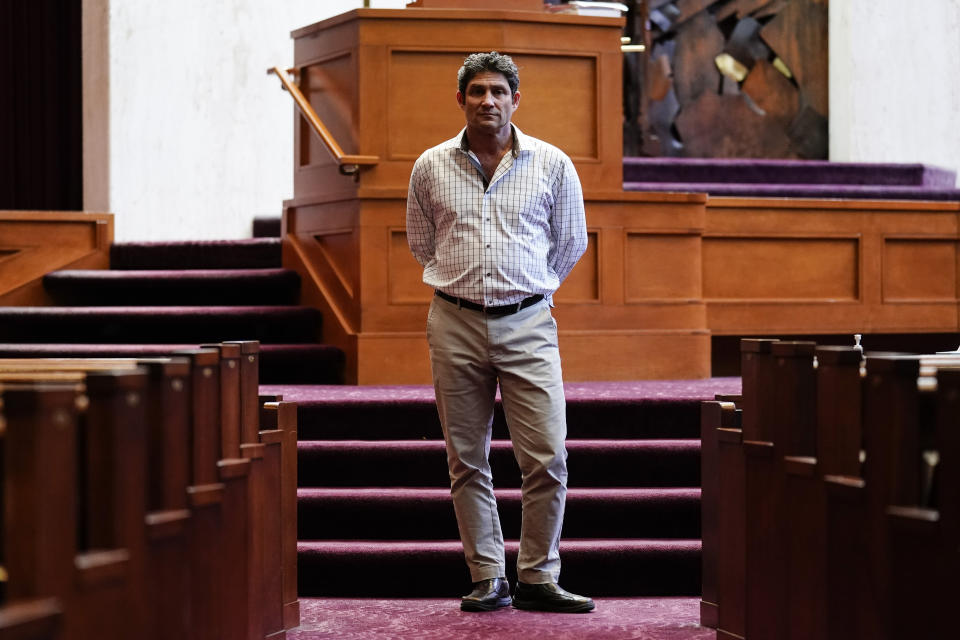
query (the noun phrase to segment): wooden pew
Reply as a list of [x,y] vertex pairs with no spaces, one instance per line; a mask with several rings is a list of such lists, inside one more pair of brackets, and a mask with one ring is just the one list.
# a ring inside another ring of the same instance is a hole
[[[924,453],[940,456],[930,499],[918,484],[918,477],[902,476],[897,479],[899,486],[892,489],[893,496],[900,501],[886,507],[886,516],[889,568],[891,579],[889,592],[891,637],[946,637],[955,633],[956,623],[951,613],[956,587],[956,573],[959,568],[960,545],[956,522],[958,492],[956,468],[958,449],[957,429],[960,424],[960,368],[943,368],[935,371],[935,378],[921,379],[918,391],[922,405],[925,398],[930,401],[930,412],[924,418],[919,431],[920,441],[917,459]],[[929,432],[923,427],[933,427]],[[933,436],[925,442],[926,435]]]
[[[63,638],[99,638],[146,637],[144,547],[145,484],[142,480],[145,450],[145,437],[142,415],[146,375],[141,369],[132,371],[54,375],[60,386],[43,381],[49,374],[1,374],[6,425],[4,491],[10,505],[16,505],[17,517],[5,522],[4,541],[9,569],[9,594],[12,600],[39,597],[55,597],[63,608]],[[72,385],[63,386],[69,375],[75,379]],[[115,478],[127,480],[117,485]]]
[[778,376],[778,402],[797,409],[792,419],[788,413],[784,424],[793,437],[788,437],[783,459],[784,467],[782,542],[785,562],[784,579],[784,638],[822,638],[826,636],[828,598],[823,598],[827,588],[827,546],[826,488],[823,482],[824,474],[858,470],[860,443],[860,352],[852,347],[818,347],[815,353],[818,365],[815,372],[811,361],[804,357],[801,371],[790,376],[800,384],[790,385]]
[[23,600],[12,603],[0,604],[0,640],[59,640],[62,636],[62,608],[59,601],[55,598],[38,598],[40,599]]
[[[120,463],[118,450],[127,451],[120,437],[131,430],[125,426],[130,420],[145,425],[144,460],[136,464],[134,473],[122,472],[123,484],[117,485],[117,477],[96,474],[101,465],[88,464],[87,482],[83,486],[99,488],[95,495],[99,505],[112,505],[117,499],[109,495],[112,486],[145,487],[145,514],[141,524],[128,524],[127,538],[145,546],[141,553],[147,566],[135,565],[143,576],[145,594],[134,594],[133,600],[145,622],[144,638],[186,637],[191,600],[187,570],[189,566],[187,548],[189,512],[186,508],[186,482],[188,473],[189,417],[185,388],[189,373],[187,361],[182,359],[161,359],[129,360],[97,359],[49,360],[0,360],[0,373],[9,377],[47,379],[52,377],[82,375],[88,401],[103,393],[100,371],[144,371],[148,378],[142,391],[140,405],[130,405],[136,396],[128,389],[124,398],[113,402],[92,402],[81,416],[81,431],[90,443],[90,425],[109,424],[115,433],[104,433],[105,428],[93,431],[101,437],[98,448],[89,452],[103,451],[108,460]],[[93,529],[85,537],[89,544],[102,545],[98,540],[114,535],[99,529]],[[101,522],[104,517],[94,512],[80,518],[83,523]],[[123,392],[109,390],[107,394],[118,395]],[[124,542],[124,548],[129,550],[131,544]]]
[[[951,360],[901,355],[879,355],[867,357],[863,391],[862,435],[864,455],[863,472],[860,477],[839,475],[825,477],[828,493],[828,638],[901,638],[891,627],[898,614],[898,606],[894,598],[896,584],[915,569],[900,553],[923,538],[917,537],[908,543],[892,543],[888,510],[891,505],[915,505],[920,493],[921,442],[924,438],[923,406],[932,400],[929,388],[924,391],[921,373],[934,375],[937,367],[950,364]],[[923,607],[924,621],[935,613]],[[842,595],[846,600],[845,607],[834,601]]]
[[280,475],[279,506],[281,575],[280,581],[281,595],[281,616],[283,629],[292,629],[300,625],[300,611],[297,590],[297,435],[297,404],[283,401],[279,395],[261,403],[260,422],[264,429],[260,435],[269,441],[279,440],[282,463]]
[[[278,560],[282,556],[281,501],[273,498],[282,495],[281,480],[284,465],[291,464],[295,474],[295,450],[283,454],[283,431],[261,429],[261,416],[259,406],[259,343],[255,341],[234,341],[204,346],[218,348],[221,358],[221,432],[223,458],[238,457],[249,462],[249,485],[248,502],[249,518],[263,525],[247,528],[247,567],[249,578],[247,589],[248,608],[247,627],[248,637],[270,638],[285,636],[285,630],[299,625],[299,616],[296,623],[289,628],[283,622],[283,569]],[[296,488],[294,484],[292,492],[295,501]]]
[[719,429],[740,429],[740,413],[737,409],[735,403],[719,399],[701,403],[701,537],[702,541],[701,560],[701,582],[700,625],[716,629],[719,621],[718,588],[719,565],[725,550],[721,543],[719,525],[720,514],[719,434]]
[[[288,404],[282,412],[285,430],[258,430],[257,396],[250,397],[249,389],[257,389],[258,342],[238,342],[180,354],[190,359],[192,374],[187,392],[192,399],[190,410],[190,470],[181,469],[180,478],[190,475],[191,487],[179,496],[189,496],[193,516],[191,561],[186,563],[158,563],[156,568],[189,567],[194,606],[181,606],[166,622],[189,629],[197,638],[218,637],[220,632],[244,638],[283,637],[286,629],[300,624],[296,598],[295,544],[296,456],[295,407]],[[134,360],[0,362],[0,367],[29,366],[48,378],[64,375],[55,368],[133,367]],[[167,536],[178,528],[177,520],[189,512],[172,503],[166,513],[155,512],[146,521]],[[171,491],[152,485],[147,491],[151,506]],[[239,615],[226,616],[223,600],[245,602],[244,607],[232,607]],[[203,546],[202,541],[219,530],[221,544]],[[219,372],[245,370],[247,375],[233,376],[228,385]],[[156,637],[185,637],[184,633],[158,631]],[[158,373],[166,366],[162,359],[149,359]],[[155,447],[165,429],[160,427],[150,437]],[[238,448],[224,451],[223,442],[230,442],[232,433]],[[291,572],[276,561],[282,556],[287,567],[291,556],[295,564]],[[268,500],[267,496],[280,495],[283,484],[287,493],[281,501]],[[229,453],[240,454],[235,459],[217,456]],[[233,419],[221,419],[232,410]],[[225,531],[242,533],[223,536]],[[157,607],[171,612],[174,607]],[[216,461],[211,474],[210,460]],[[169,480],[171,474],[159,474]]]
[[717,429],[717,461],[719,472],[717,498],[719,514],[717,524],[720,551],[717,566],[717,603],[718,607],[717,638],[744,638],[746,634],[747,588],[746,576],[747,566],[747,475],[746,441],[760,442],[763,437],[764,416],[770,416],[771,404],[757,390],[770,375],[772,366],[771,346],[776,340],[764,339],[747,339],[742,342],[742,410],[741,427],[722,427]]
[[[78,384],[65,381],[40,387],[8,382],[0,383],[0,400],[3,404],[3,418],[0,432],[3,454],[0,488],[6,505],[26,503],[33,507],[19,511],[15,520],[5,522],[1,534],[8,581],[0,611],[0,637],[19,640],[59,640],[65,637],[63,612],[66,606],[71,606],[72,578],[77,550],[77,536],[61,534],[76,531],[76,468],[77,400],[81,391]],[[23,481],[16,484],[8,481],[14,474]]]
[[[861,354],[852,348],[822,347],[815,351],[811,343],[743,341],[743,431],[721,427],[723,404],[704,403],[702,412],[704,501],[704,599],[701,619],[713,615],[710,598],[715,584],[719,638],[863,638],[944,637],[956,627],[950,616],[960,553],[957,542],[960,498],[960,434],[960,358],[953,356],[872,355],[861,371]],[[940,456],[931,490],[923,482],[922,461],[934,452]],[[716,535],[708,514],[718,507]]]

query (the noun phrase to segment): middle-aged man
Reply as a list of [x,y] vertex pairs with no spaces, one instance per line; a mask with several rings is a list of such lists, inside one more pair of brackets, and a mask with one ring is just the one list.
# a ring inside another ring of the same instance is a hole
[[[582,190],[572,161],[559,149],[522,133],[510,120],[520,101],[518,69],[510,57],[493,52],[469,55],[458,73],[457,100],[466,117],[466,127],[455,137],[423,153],[412,170],[407,205],[407,232],[411,252],[424,268],[423,281],[435,289],[427,320],[427,334],[438,409],[446,443],[452,498],[474,591],[460,600],[464,611],[489,611],[512,604],[519,609],[562,612],[588,612],[595,608],[591,599],[564,591],[557,583],[560,570],[559,543],[565,505],[567,474],[565,403],[555,321],[551,315],[552,295],[584,252],[587,242]],[[518,580],[512,600],[505,570],[504,545],[488,459],[497,382],[514,450],[522,473],[522,525],[517,563]]]

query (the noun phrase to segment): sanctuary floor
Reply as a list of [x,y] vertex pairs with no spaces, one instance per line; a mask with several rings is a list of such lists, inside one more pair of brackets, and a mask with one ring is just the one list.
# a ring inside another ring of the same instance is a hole
[[588,614],[554,614],[520,611],[509,608],[487,613],[461,613],[456,599],[369,599],[301,598],[301,626],[287,633],[288,640],[336,639],[341,640],[479,640],[489,638],[500,640],[535,640],[541,638],[556,640],[705,640],[714,637],[715,630],[699,626],[699,598],[681,597],[659,598],[596,598],[597,610]]

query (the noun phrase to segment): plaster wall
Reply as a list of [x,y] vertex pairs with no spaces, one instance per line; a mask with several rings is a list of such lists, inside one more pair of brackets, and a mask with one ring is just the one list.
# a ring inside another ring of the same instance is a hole
[[[138,0],[85,0],[83,4],[84,46],[84,209],[114,212],[117,241],[145,240],[224,239],[250,237],[253,216],[281,214],[283,200],[292,197],[293,135],[293,104],[276,77],[265,73],[273,64],[285,69],[293,65],[292,30],[362,6],[362,0],[224,0],[145,2]],[[400,8],[405,0],[375,0],[370,3],[374,8]]]
[[[363,0],[170,0],[158,4],[131,0],[83,0],[84,135],[84,209],[116,213],[116,240],[225,239],[249,237],[255,215],[280,215],[283,200],[292,196],[293,149],[293,106],[267,67],[292,65],[292,30],[361,6]],[[960,0],[926,0],[905,4],[900,0],[833,0],[830,4],[830,158],[835,161],[923,162],[960,170]],[[407,0],[371,0],[373,8],[402,8]]]
[[829,25],[830,159],[834,161],[921,162],[960,170],[960,0],[918,0],[908,3],[898,0],[831,0]]

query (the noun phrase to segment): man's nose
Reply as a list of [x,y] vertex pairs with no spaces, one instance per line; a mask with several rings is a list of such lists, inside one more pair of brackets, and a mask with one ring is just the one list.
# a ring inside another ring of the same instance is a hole
[[494,104],[493,94],[491,91],[487,91],[484,95],[482,101],[486,105],[490,105]]

